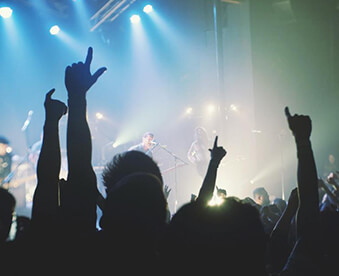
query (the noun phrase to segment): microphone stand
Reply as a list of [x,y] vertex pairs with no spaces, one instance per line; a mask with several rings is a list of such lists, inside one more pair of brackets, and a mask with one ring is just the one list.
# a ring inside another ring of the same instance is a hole
[[[25,121],[21,129],[21,130],[24,134],[25,138],[26,151],[24,156],[17,165],[9,174],[3,181],[0,186],[8,187],[8,190],[11,186],[10,183],[11,181],[17,174],[22,165],[27,164],[35,174],[36,173],[34,163],[30,160],[29,156],[31,152],[31,150],[29,144],[29,139],[27,130],[30,124],[33,113],[33,110],[29,110],[27,118]],[[27,191],[26,182],[24,182],[24,194],[25,192],[24,199],[24,207],[27,208],[27,200],[26,202]],[[27,173],[27,167],[24,172]]]
[[177,174],[177,166],[178,160],[182,162],[184,165],[188,165],[188,163],[180,158],[172,152],[165,147],[167,146],[162,145],[159,143],[157,143],[152,149],[152,150],[156,147],[158,146],[171,155],[174,159],[174,178],[175,194],[175,198],[174,213],[176,213],[177,209]]

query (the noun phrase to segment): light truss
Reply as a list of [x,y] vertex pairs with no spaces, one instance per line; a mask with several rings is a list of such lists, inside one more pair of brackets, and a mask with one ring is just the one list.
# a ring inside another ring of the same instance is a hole
[[96,21],[95,25],[89,30],[92,32],[105,22],[112,22],[126,10],[137,0],[109,0],[92,16],[90,20],[92,21]]

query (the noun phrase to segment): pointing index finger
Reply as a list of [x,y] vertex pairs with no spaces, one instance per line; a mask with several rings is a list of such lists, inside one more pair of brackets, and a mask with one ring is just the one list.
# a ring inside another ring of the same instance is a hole
[[216,148],[217,147],[218,137],[217,135],[215,138],[214,144],[214,148]]
[[290,118],[291,116],[290,112],[288,107],[286,105],[285,110],[285,114],[287,118]]
[[52,96],[52,95],[55,91],[54,87],[53,89],[50,90],[46,95],[46,99],[50,100]]
[[93,55],[93,51],[92,47],[89,47],[88,50],[85,62],[85,65],[89,67],[92,61]]

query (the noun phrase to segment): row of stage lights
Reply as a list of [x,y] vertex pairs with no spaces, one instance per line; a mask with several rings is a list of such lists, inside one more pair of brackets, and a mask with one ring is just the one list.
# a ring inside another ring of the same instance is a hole
[[[213,104],[210,104],[206,105],[204,109],[205,109],[205,114],[208,115],[208,114],[210,115],[218,111],[218,106],[217,106]],[[233,104],[232,104],[227,108],[226,106],[224,109],[225,111],[234,112],[239,112],[239,109],[237,105]],[[189,106],[190,107],[187,107],[185,111],[185,115],[192,115],[194,114],[194,110],[193,107]]]
[[[212,115],[217,112],[218,108],[217,106],[213,104],[210,104],[205,106],[203,114],[207,116],[210,115]],[[227,111],[237,113],[239,112],[239,108],[235,104],[231,104],[229,107],[229,108],[224,107],[225,111]],[[197,111],[193,109],[194,108],[190,106],[185,109],[184,114],[185,116],[189,116],[194,115],[194,113]],[[97,112],[95,115],[96,119],[99,120],[103,120],[107,119],[102,112]],[[201,110],[197,112],[201,115]]]
[[[131,23],[135,24],[140,22],[141,21],[141,17],[137,14],[135,14],[130,17],[130,19]],[[153,9],[152,5],[149,4],[147,5],[143,8],[143,12],[147,14],[151,13],[153,10]]]
[[[136,24],[140,22],[141,21],[141,17],[137,14],[133,14],[130,18],[130,20],[132,24]],[[55,25],[50,28],[50,34],[53,35],[57,35],[59,33],[60,29],[58,25]],[[143,8],[143,12],[147,14],[151,13],[153,10],[153,9],[152,5],[148,4]]]
[[[12,14],[13,10],[9,7],[0,7],[0,16],[5,19],[10,18]],[[133,14],[130,18],[130,20],[132,24],[136,24],[140,22],[141,20],[141,19],[140,15],[136,14]],[[49,31],[51,35],[57,35],[60,31],[60,27],[57,25],[55,25],[51,27]],[[152,12],[153,10],[153,9],[152,5],[148,4],[149,5],[144,6],[143,11],[144,13],[148,14]]]
[[[179,118],[190,118],[191,116],[199,118],[210,119],[215,118],[215,114],[216,115],[219,108],[217,105],[212,104],[208,104],[203,107],[203,109],[199,108],[197,109],[190,106],[186,108],[180,116]],[[235,104],[231,104],[229,107],[225,107],[223,108],[226,121],[227,119],[228,121],[228,115],[230,115],[230,113],[240,113],[239,107]],[[109,146],[113,148],[116,148],[121,145],[126,143],[128,141],[120,138],[122,137],[118,138],[113,142],[108,143],[107,146]],[[100,121],[103,121],[110,122],[110,119],[102,113],[98,111],[95,115],[96,123]],[[261,133],[261,131],[256,130],[252,130],[252,133]],[[218,201],[210,204],[219,204],[218,199],[214,199],[214,201],[216,200]],[[215,134],[218,132],[214,129],[211,133]]]

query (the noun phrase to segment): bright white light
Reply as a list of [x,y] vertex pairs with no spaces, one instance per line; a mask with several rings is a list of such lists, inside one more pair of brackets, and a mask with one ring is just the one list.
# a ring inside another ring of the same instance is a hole
[[96,118],[99,120],[104,118],[102,117],[104,117],[102,113],[97,112],[96,114]]
[[113,143],[112,146],[113,148],[117,148],[119,145],[119,143],[117,141]]
[[1,7],[0,10],[0,16],[4,18],[5,19],[11,17],[12,13],[12,9],[8,7]]
[[214,195],[210,201],[208,203],[209,206],[218,206],[222,204],[225,200],[225,199],[216,195]]
[[186,111],[184,112],[188,115],[192,114],[193,110],[193,108],[191,107],[187,107]]
[[152,5],[149,5],[149,4],[145,6],[143,10],[144,12],[148,14],[149,13],[153,11],[153,9]]
[[238,107],[236,105],[232,104],[231,103],[230,108],[231,110],[237,112],[238,111]]
[[131,23],[134,24],[141,22],[139,21],[141,20],[139,15],[132,15],[130,18]]
[[215,105],[211,104],[210,103],[207,107],[208,114],[209,113],[213,113],[216,109]]
[[59,33],[60,29],[58,25],[55,25],[51,27],[50,30],[51,35],[55,35]]

